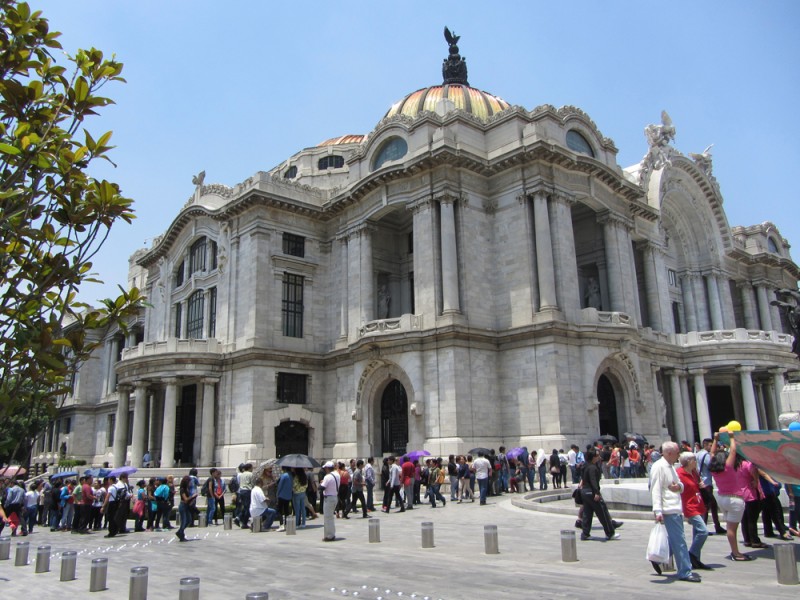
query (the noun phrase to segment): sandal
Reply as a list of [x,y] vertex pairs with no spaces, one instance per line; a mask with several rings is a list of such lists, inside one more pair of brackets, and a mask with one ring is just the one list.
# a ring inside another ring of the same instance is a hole
[[757,549],[762,549],[770,547],[768,545],[761,542],[757,542],[759,543],[755,543],[751,544],[751,547]]
[[749,555],[745,555],[743,554],[739,556],[736,556],[732,554],[731,554],[727,557],[731,560],[736,562],[740,562],[751,561],[752,559]]

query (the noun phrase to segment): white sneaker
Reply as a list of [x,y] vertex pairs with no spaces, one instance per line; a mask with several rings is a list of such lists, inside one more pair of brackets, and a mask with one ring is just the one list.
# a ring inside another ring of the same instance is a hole
[[611,540],[617,540],[621,539],[621,538],[620,534],[616,534],[616,533],[606,539]]
[[277,532],[281,532],[285,531],[285,526],[280,526],[277,530]]

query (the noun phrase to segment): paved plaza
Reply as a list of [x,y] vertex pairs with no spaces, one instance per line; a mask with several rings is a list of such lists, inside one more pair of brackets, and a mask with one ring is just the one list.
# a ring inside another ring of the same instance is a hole
[[[372,513],[380,522],[381,543],[368,543],[368,521],[357,514],[336,521],[337,542],[322,543],[322,518],[310,521],[308,527],[292,536],[274,531],[255,534],[239,529],[227,531],[221,526],[186,530],[191,542],[179,543],[170,532],[133,533],[110,540],[100,534],[75,535],[39,529],[31,536],[12,540],[10,561],[0,561],[0,598],[20,598],[33,592],[37,598],[59,598],[88,593],[91,558],[108,557],[108,588],[91,596],[128,599],[130,569],[139,566],[149,566],[149,598],[178,599],[181,577],[200,576],[200,597],[210,599],[243,599],[248,592],[267,591],[271,600],[287,598],[424,598],[449,600],[465,598],[594,598],[612,594],[639,599],[693,597],[701,593],[726,598],[796,598],[800,587],[778,585],[772,548],[751,552],[757,560],[738,564],[725,559],[729,549],[723,536],[709,536],[701,558],[716,570],[704,573],[702,585],[687,583],[654,574],[644,556],[651,521],[626,519],[619,541],[605,541],[599,523],[594,525],[595,540],[577,542],[578,563],[561,562],[561,529],[574,530],[575,516],[542,513],[513,506],[507,494],[482,507],[476,502],[431,509],[427,504],[403,513]],[[77,580],[59,582],[61,552],[78,550]],[[52,545],[51,572],[38,574],[34,570],[36,546]],[[497,525],[500,554],[484,554],[484,524]],[[29,566],[14,566],[17,540],[30,541]],[[421,523],[434,522],[435,548],[421,548]]]

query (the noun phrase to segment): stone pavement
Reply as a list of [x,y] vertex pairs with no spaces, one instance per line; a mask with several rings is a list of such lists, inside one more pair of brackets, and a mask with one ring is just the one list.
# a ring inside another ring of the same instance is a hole
[[[626,520],[619,541],[605,541],[599,524],[595,523],[596,540],[577,541],[578,563],[561,562],[561,529],[574,530],[575,517],[531,511],[513,506],[507,494],[482,507],[477,502],[433,508],[426,504],[404,513],[372,513],[381,521],[381,543],[368,544],[368,521],[357,514],[336,521],[337,542],[322,543],[322,519],[310,521],[308,527],[291,536],[273,531],[256,534],[238,528],[228,532],[221,527],[187,529],[191,542],[179,543],[169,532],[133,533],[110,540],[99,534],[75,535],[40,529],[28,537],[12,539],[10,561],[0,561],[0,598],[21,598],[32,592],[39,600],[88,595],[91,558],[108,557],[108,589],[89,596],[103,598],[127,599],[131,567],[149,566],[149,597],[164,600],[177,599],[180,577],[199,576],[201,599],[243,599],[248,592],[268,591],[270,600],[296,598],[328,599],[350,597],[369,600],[395,598],[463,599],[594,598],[613,595],[641,599],[661,599],[713,594],[728,600],[740,598],[797,598],[800,586],[778,586],[772,548],[750,552],[757,560],[738,564],[725,559],[729,549],[723,536],[709,536],[701,558],[716,570],[703,573],[703,584],[690,584],[654,574],[644,555],[651,522]],[[76,581],[60,583],[60,553],[66,550],[79,550]],[[484,524],[498,525],[500,555],[484,555]],[[51,571],[36,575],[34,568],[37,545],[52,545]],[[29,566],[14,567],[15,545],[18,540],[30,541]],[[435,548],[421,549],[421,522],[434,522]]]

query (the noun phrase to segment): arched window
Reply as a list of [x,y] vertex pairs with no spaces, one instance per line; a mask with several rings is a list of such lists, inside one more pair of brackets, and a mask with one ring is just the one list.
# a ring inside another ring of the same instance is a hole
[[595,156],[593,149],[587,140],[582,134],[575,130],[569,130],[566,135],[566,141],[568,148],[576,152],[584,154],[593,157]]
[[193,243],[190,249],[190,266],[189,273],[193,274],[198,271],[205,271],[206,267],[206,237],[201,237]]
[[341,168],[344,166],[344,158],[339,155],[329,155],[322,158],[318,160],[318,169],[323,170]]
[[406,142],[403,138],[397,137],[392,137],[383,144],[377,153],[373,161],[372,170],[380,168],[386,162],[400,159],[407,153],[408,147]]
[[768,248],[768,252],[776,254],[780,254],[780,251],[778,246],[774,239],[775,238],[769,237],[767,238]]
[[288,179],[292,179],[296,178],[297,174],[297,167],[295,166],[290,166],[285,172],[283,176],[283,178]]
[[204,304],[204,296],[205,294],[203,290],[197,290],[189,297],[188,302],[187,327],[187,338],[192,339],[203,339]]

